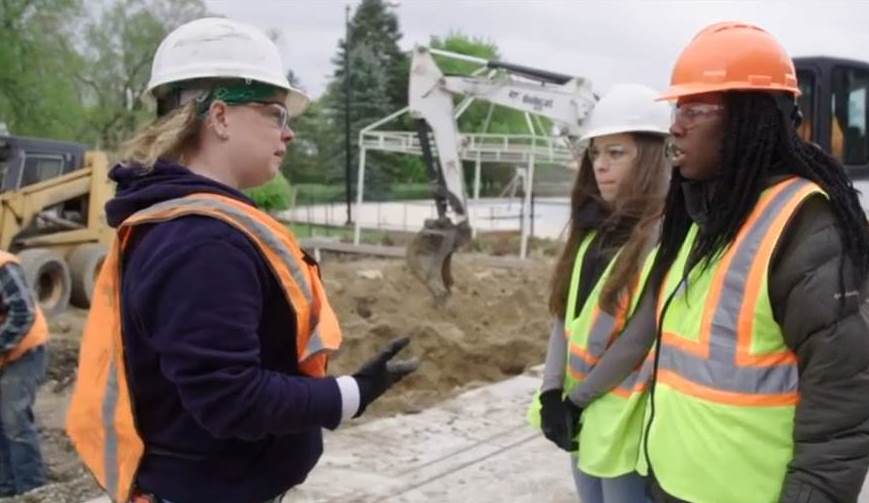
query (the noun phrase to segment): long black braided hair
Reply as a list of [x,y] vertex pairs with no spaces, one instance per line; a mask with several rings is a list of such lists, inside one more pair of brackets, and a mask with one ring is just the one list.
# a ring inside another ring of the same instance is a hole
[[[688,263],[706,266],[730,245],[757,202],[771,175],[793,174],[815,182],[826,192],[842,239],[844,251],[852,263],[861,286],[869,273],[869,224],[859,201],[858,194],[840,162],[817,147],[799,137],[790,116],[793,99],[785,95],[775,96],[769,93],[755,92],[730,92],[725,94],[725,130],[721,151],[721,170],[709,203],[708,217],[691,253]],[[658,289],[679,251],[691,224],[682,189],[684,180],[675,168],[665,206],[660,248],[652,272],[651,288]],[[840,286],[844,288],[842,281],[843,266],[840,270]]]

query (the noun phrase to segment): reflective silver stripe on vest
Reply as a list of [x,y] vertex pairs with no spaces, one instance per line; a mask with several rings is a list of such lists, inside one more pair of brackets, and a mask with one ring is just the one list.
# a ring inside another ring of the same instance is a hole
[[616,326],[616,319],[611,315],[603,310],[598,308],[598,315],[595,323],[592,325],[587,343],[588,345],[588,352],[596,358],[600,358],[606,350],[610,338]]
[[[614,331],[616,324],[616,319],[607,312],[600,310],[596,320],[591,329],[588,341],[588,348],[587,352],[597,360],[602,357],[607,348],[610,336]],[[583,375],[588,375],[595,366],[572,351],[568,350],[569,359],[568,363],[573,372]],[[642,378],[644,374],[646,380],[651,377],[651,367],[633,371],[618,387],[631,391]]]
[[[287,248],[268,227],[262,224],[243,211],[225,203],[211,199],[206,199],[192,197],[172,199],[156,204],[133,215],[133,217],[149,218],[149,214],[181,208],[202,208],[210,210],[216,210],[239,222],[249,231],[268,246],[282,261],[291,273],[292,277],[308,302],[312,303],[312,294],[305,274],[297,267],[297,263],[294,257]],[[312,323],[312,328],[317,323]]]
[[[589,337],[587,343],[588,347],[586,351],[589,354],[597,361],[606,349],[606,343],[615,326],[615,318],[601,309],[597,318],[591,328]],[[574,352],[569,350],[569,366],[576,372],[584,375],[589,373],[594,365],[588,362],[583,358]],[[574,345],[570,340],[568,346]]]
[[114,421],[119,396],[118,387],[117,370],[114,355],[110,355],[110,363],[108,372],[106,389],[102,405],[102,419],[105,435],[103,463],[105,477],[106,489],[113,499],[116,495],[119,481],[118,450],[118,437]]
[[[768,233],[773,222],[788,202],[811,182],[800,179],[792,182],[775,196],[748,232],[745,238],[734,252],[732,260],[725,274],[722,292],[712,320],[708,359],[704,359],[670,344],[664,344],[660,359],[660,367],[674,371],[683,377],[698,384],[723,391],[756,394],[779,394],[796,392],[798,388],[798,367],[794,364],[785,364],[766,367],[740,366],[736,364],[736,353],[738,338],[738,317],[745,299],[748,276],[758,250]],[[677,288],[684,290],[682,281]]]
[[323,345],[322,339],[320,334],[319,325],[313,330],[309,339],[306,346],[304,355],[307,357],[319,353],[325,349]]

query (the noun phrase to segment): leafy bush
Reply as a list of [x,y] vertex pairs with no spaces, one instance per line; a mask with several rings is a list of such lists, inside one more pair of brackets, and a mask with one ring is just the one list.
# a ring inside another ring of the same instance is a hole
[[288,181],[283,174],[279,173],[276,177],[269,182],[259,187],[247,190],[246,194],[253,199],[260,208],[269,212],[286,210],[290,208],[292,201],[292,190]]

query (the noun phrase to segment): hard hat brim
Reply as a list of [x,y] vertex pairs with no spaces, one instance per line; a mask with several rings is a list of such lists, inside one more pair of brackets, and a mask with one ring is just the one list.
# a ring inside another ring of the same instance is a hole
[[285,105],[290,116],[291,117],[296,117],[302,115],[307,110],[312,100],[302,91],[289,85],[287,97],[285,101]]
[[792,93],[795,97],[799,97],[801,93],[798,87],[794,87],[778,84],[754,84],[747,82],[723,82],[715,84],[703,83],[675,85],[671,86],[663,93],[656,98],[656,101],[673,101],[682,97],[717,92],[740,91],[774,92],[776,91]]
[[669,131],[653,124],[647,125],[639,125],[627,127],[625,126],[618,126],[598,128],[589,131],[581,136],[580,141],[585,141],[593,139],[597,137],[615,134],[628,133],[638,133],[655,134],[663,136],[669,135]]

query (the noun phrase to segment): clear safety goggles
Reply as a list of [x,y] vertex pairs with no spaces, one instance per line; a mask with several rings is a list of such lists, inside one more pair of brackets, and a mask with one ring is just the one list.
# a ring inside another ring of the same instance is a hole
[[672,117],[672,124],[680,127],[684,129],[690,129],[699,125],[710,121],[720,116],[725,109],[724,105],[704,103],[684,103],[673,108]]

